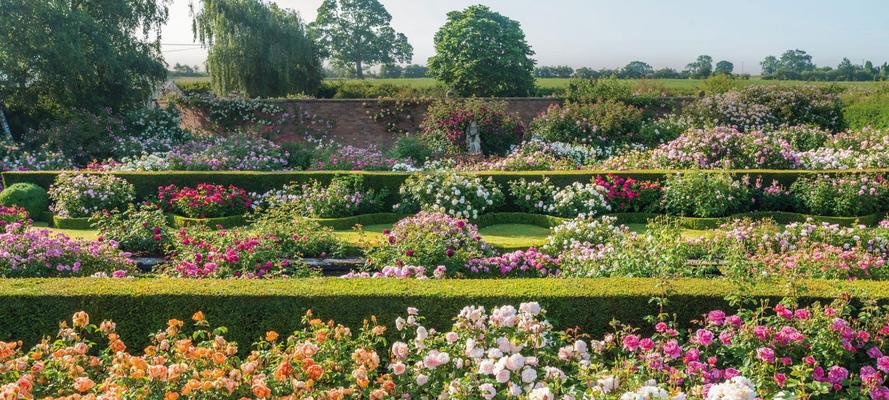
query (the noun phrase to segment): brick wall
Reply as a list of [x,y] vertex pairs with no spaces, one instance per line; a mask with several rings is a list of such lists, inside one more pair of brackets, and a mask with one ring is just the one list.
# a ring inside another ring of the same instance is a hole
[[[369,145],[388,147],[393,144],[398,135],[389,125],[406,132],[416,132],[424,116],[428,101],[410,101],[397,106],[390,100],[364,99],[311,99],[307,100],[271,100],[285,110],[287,117],[283,118],[283,123],[274,127],[272,138],[277,141],[302,141],[306,132],[328,141],[365,147]],[[561,103],[561,99],[551,98],[505,98],[500,100],[506,102],[508,111],[515,114],[526,124],[551,105]],[[213,133],[207,118],[200,110],[182,109],[182,127],[199,132]],[[665,98],[656,111],[669,110],[684,103],[688,99],[682,98]],[[382,113],[386,116],[374,118]]]

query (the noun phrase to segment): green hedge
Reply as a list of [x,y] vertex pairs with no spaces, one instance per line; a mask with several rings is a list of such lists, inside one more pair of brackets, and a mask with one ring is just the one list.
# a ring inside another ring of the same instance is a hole
[[[726,307],[723,297],[741,289],[734,283],[722,280],[682,279],[669,281],[669,292],[654,279],[613,278],[609,279],[393,280],[325,278],[262,280],[191,280],[164,278],[130,280],[99,278],[45,278],[41,279],[0,279],[0,340],[23,339],[28,346],[33,344],[44,334],[55,334],[59,323],[81,309],[90,313],[92,320],[114,319],[128,347],[138,349],[145,345],[148,334],[165,327],[168,319],[175,318],[187,321],[194,311],[201,310],[213,324],[230,327],[228,337],[240,342],[242,351],[248,351],[248,344],[270,328],[284,333],[295,329],[305,311],[311,308],[319,318],[332,319],[354,328],[372,314],[388,325],[409,306],[417,306],[433,327],[444,329],[463,306],[473,304],[492,306],[538,300],[547,310],[556,329],[579,327],[592,334],[605,333],[612,318],[640,325],[644,316],[653,314],[658,310],[648,301],[654,296],[666,296],[670,301],[666,311],[678,313],[678,321],[687,322],[714,308]],[[889,302],[889,283],[873,281],[805,281],[800,296],[803,302],[829,298],[844,293]],[[777,299],[787,295],[783,285],[762,284],[743,291],[752,296]]]
[[[352,171],[292,171],[270,172],[240,171],[161,171],[159,172],[114,172],[110,173],[128,181],[134,185],[139,200],[155,195],[158,187],[173,184],[192,187],[200,183],[207,183],[239,186],[250,192],[260,193],[273,189],[277,189],[290,182],[306,182],[313,179],[324,183],[329,182],[335,175],[350,174],[363,174],[366,186],[378,189],[388,189],[390,194],[389,203],[397,203],[398,188],[411,173],[399,172]],[[653,170],[602,171],[582,170],[575,171],[490,171],[467,173],[467,174],[494,178],[505,190],[507,182],[518,179],[540,180],[547,176],[556,186],[564,186],[576,182],[586,182],[597,176],[611,174],[639,179],[659,179],[673,173],[680,173],[684,171]],[[788,186],[799,177],[821,174],[836,175],[855,173],[873,173],[888,174],[888,169],[810,171],[798,170],[728,170],[735,175],[761,176],[767,183],[774,179]],[[32,183],[48,189],[60,171],[10,171],[2,173],[4,187],[21,182]],[[716,174],[723,170],[711,170]]]
[[410,214],[390,213],[375,213],[371,214],[364,214],[355,216],[338,218],[312,218],[322,226],[328,227],[335,230],[350,230],[356,225],[360,225],[365,226],[381,224],[393,224],[404,218],[410,216]]
[[90,218],[68,218],[56,216],[52,216],[51,220],[53,227],[59,229],[82,230],[88,230],[93,229],[90,222]]

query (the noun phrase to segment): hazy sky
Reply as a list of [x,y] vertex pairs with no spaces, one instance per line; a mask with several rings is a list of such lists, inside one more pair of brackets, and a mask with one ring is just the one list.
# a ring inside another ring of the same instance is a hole
[[[657,68],[665,66],[681,69],[700,54],[710,54],[716,61],[725,59],[734,63],[737,72],[758,73],[760,61],[769,54],[779,56],[785,49],[800,48],[811,54],[816,64],[835,66],[845,56],[858,65],[867,59],[879,64],[889,59],[889,0],[737,0],[732,2],[711,0],[381,0],[393,17],[392,24],[397,31],[405,33],[414,48],[414,63],[424,64],[433,53],[433,35],[444,22],[449,11],[481,3],[521,23],[539,65],[569,65],[575,68],[585,66],[596,68],[622,66],[633,60],[645,61]],[[163,33],[163,43],[176,44],[193,43],[188,5],[191,0],[173,0],[170,20]],[[163,52],[168,63],[203,64],[206,57],[205,49],[165,44]],[[320,0],[277,0],[278,5],[297,10],[307,22],[314,20]]]

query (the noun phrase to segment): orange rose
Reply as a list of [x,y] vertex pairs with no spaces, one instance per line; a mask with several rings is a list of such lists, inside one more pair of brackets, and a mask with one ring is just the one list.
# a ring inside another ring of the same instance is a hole
[[266,334],[266,341],[271,342],[275,342],[279,336],[279,335],[277,332],[273,331],[268,331]]
[[270,390],[262,381],[257,381],[252,385],[251,389],[252,393],[258,398],[263,399],[267,398],[272,395]]
[[205,317],[202,311],[197,311],[197,312],[193,314],[192,319],[193,320],[196,322],[200,322],[205,320]]
[[74,387],[77,392],[83,393],[95,386],[95,383],[90,379],[86,377],[80,377],[75,379]]
[[322,376],[324,371],[322,367],[316,364],[309,366],[305,371],[308,378],[313,380],[317,380]]
[[83,328],[89,325],[89,316],[85,311],[80,311],[75,313],[73,317],[73,323],[74,327]]
[[164,396],[164,400],[176,400],[181,396],[176,392],[166,392]]

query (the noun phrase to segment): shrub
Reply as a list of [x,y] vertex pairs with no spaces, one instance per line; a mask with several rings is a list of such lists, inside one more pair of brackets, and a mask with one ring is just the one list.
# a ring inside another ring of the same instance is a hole
[[135,270],[135,263],[129,258],[129,254],[121,252],[114,241],[89,241],[72,239],[68,236],[45,229],[21,230],[13,224],[9,224],[0,236],[0,272],[3,277],[46,277],[89,276],[95,274],[102,274],[122,277]]
[[757,176],[752,188],[752,191],[755,207],[761,210],[774,211],[792,211],[794,207],[793,195],[789,189],[776,180],[772,180],[768,186],[765,185],[761,176]]
[[449,154],[462,154],[467,152],[469,127],[474,120],[477,124],[482,152],[487,155],[505,154],[511,146],[520,142],[524,134],[524,127],[518,118],[507,113],[505,102],[472,98],[464,100],[443,100],[432,103],[426,111],[425,117],[421,125],[423,138],[431,145],[434,150],[440,150]]
[[534,248],[530,248],[526,250],[521,250],[497,256],[469,260],[466,265],[467,276],[488,275],[495,277],[552,277],[559,276],[560,272],[558,259],[541,252]]
[[84,165],[90,161],[107,159],[113,155],[115,142],[113,138],[120,136],[126,129],[121,120],[116,116],[112,114],[111,109],[106,109],[97,113],[81,110],[72,110],[64,123],[56,123],[45,126],[40,129],[30,131],[27,135],[34,144],[45,144],[49,149],[58,150],[77,165]]
[[189,278],[260,278],[290,276],[303,277],[313,275],[313,271],[301,262],[301,254],[292,250],[296,247],[288,244],[303,239],[273,235],[265,235],[257,231],[238,229],[215,231],[204,228],[197,228],[188,230],[180,230],[174,241],[173,254],[169,262],[163,265],[163,273],[170,276]]
[[492,252],[490,246],[481,240],[476,226],[468,223],[464,220],[452,217],[442,213],[420,212],[414,216],[401,220],[390,230],[385,231],[379,246],[366,250],[367,262],[368,266],[379,269],[385,266],[402,266],[406,265],[423,266],[429,268],[444,266],[449,274],[458,274],[464,272],[464,266],[468,260],[489,256]]
[[27,211],[23,208],[12,206],[14,207],[0,206],[0,231],[6,231],[6,226],[15,225],[20,227],[19,229],[27,228],[31,223],[30,217]]
[[552,197],[552,202],[546,207],[547,213],[565,217],[586,216],[593,216],[612,209],[606,198],[607,189],[593,182],[584,184],[579,182],[574,182],[569,185],[557,190]]
[[167,218],[161,209],[154,205],[147,204],[136,207],[131,204],[127,210],[122,212],[117,210],[101,212],[93,215],[90,221],[93,228],[97,230],[102,240],[111,240],[117,243],[120,248],[129,252],[153,255],[162,255],[165,247],[171,244],[171,237],[167,228]]
[[735,128],[723,127],[690,129],[674,140],[660,146],[652,152],[651,157],[656,164],[664,168],[680,169],[695,168],[733,168],[737,169],[758,168],[771,168],[784,169],[796,167],[799,163],[797,154],[787,140],[776,134],[770,134],[759,131],[742,132]]
[[262,237],[276,241],[284,257],[319,257],[338,256],[343,253],[343,245],[330,228],[322,227],[319,223],[307,218],[299,216],[292,203],[284,203],[251,215],[251,223],[250,230]]
[[567,103],[563,105],[551,105],[546,111],[535,118],[530,125],[530,132],[548,141],[588,144],[598,146],[611,146],[616,144],[632,142],[642,125],[643,119],[642,111],[635,107],[616,101],[604,101],[595,103]]
[[280,146],[265,139],[246,134],[235,134],[227,136],[213,136],[190,141],[174,148],[166,154],[165,160],[170,170],[201,171],[246,170],[257,171],[268,171],[279,170],[287,166],[288,155]]
[[663,209],[668,213],[676,215],[708,218],[725,216],[747,210],[751,202],[751,194],[748,188],[741,182],[734,179],[727,173],[710,173],[697,171],[668,176],[664,186],[662,202]]
[[122,210],[135,200],[135,191],[134,186],[125,180],[109,174],[86,174],[75,172],[62,172],[56,179],[49,191],[49,196],[53,203],[51,210],[58,216],[68,218],[83,218],[88,217],[97,212],[105,210]]
[[684,108],[682,113],[692,119],[700,126],[734,126],[743,131],[774,128],[787,126],[812,124],[831,131],[837,131],[843,126],[841,101],[832,88],[753,85],[739,90],[707,96]]
[[311,169],[324,170],[331,170],[346,171],[355,170],[384,171],[391,170],[397,161],[389,158],[379,149],[375,146],[371,146],[367,148],[361,148],[349,145],[340,147],[334,147],[321,151],[327,155],[323,158],[319,157],[317,162]]
[[794,182],[790,188],[796,200],[798,209],[804,212],[817,215],[852,216],[859,216],[871,214],[886,209],[889,204],[889,183],[881,175],[873,176],[863,175],[841,176],[832,176],[822,175],[814,177],[802,177]]
[[399,137],[396,142],[391,152],[394,159],[404,159],[412,161],[414,165],[422,165],[428,160],[432,158],[434,154],[433,150],[429,146],[422,138],[417,135],[408,134]]
[[180,188],[174,185],[158,188],[157,198],[161,208],[168,212],[191,218],[215,218],[245,214],[250,208],[252,200],[245,190],[233,185],[228,186],[205,184],[199,184],[194,188],[188,187]]
[[254,207],[272,207],[284,203],[291,203],[291,209],[303,216],[317,218],[338,218],[370,213],[380,212],[383,208],[384,200],[388,195],[388,191],[384,188],[379,191],[365,188],[364,177],[360,175],[339,175],[334,177],[328,185],[324,186],[316,180],[303,184],[290,183],[282,189],[268,192],[259,197]]
[[552,233],[547,237],[547,244],[542,248],[546,253],[557,256],[560,252],[583,245],[604,245],[617,243],[630,234],[629,229],[623,225],[617,226],[615,217],[606,216],[595,218],[588,216],[582,216],[563,222],[552,229]]
[[0,194],[0,204],[7,206],[15,206],[24,208],[30,216],[38,217],[49,208],[49,197],[47,191],[41,187],[30,183],[15,183],[4,189]]
[[513,205],[517,206],[520,211],[531,213],[546,213],[550,212],[551,200],[558,189],[552,185],[547,177],[544,177],[542,181],[529,181],[523,178],[509,181],[509,189],[511,201]]
[[401,195],[401,203],[395,206],[396,211],[403,212],[410,212],[418,209],[431,212],[444,213],[460,218],[473,219],[484,213],[495,209],[503,203],[504,197],[498,185],[489,177],[486,181],[479,177],[470,177],[451,172],[442,171],[412,175],[406,179],[399,191]]
[[604,188],[607,192],[606,196],[612,212],[655,212],[659,207],[659,203],[662,189],[660,183],[656,181],[637,180],[631,177],[624,177],[611,174],[609,174],[604,177],[598,175],[595,180],[596,185]]

